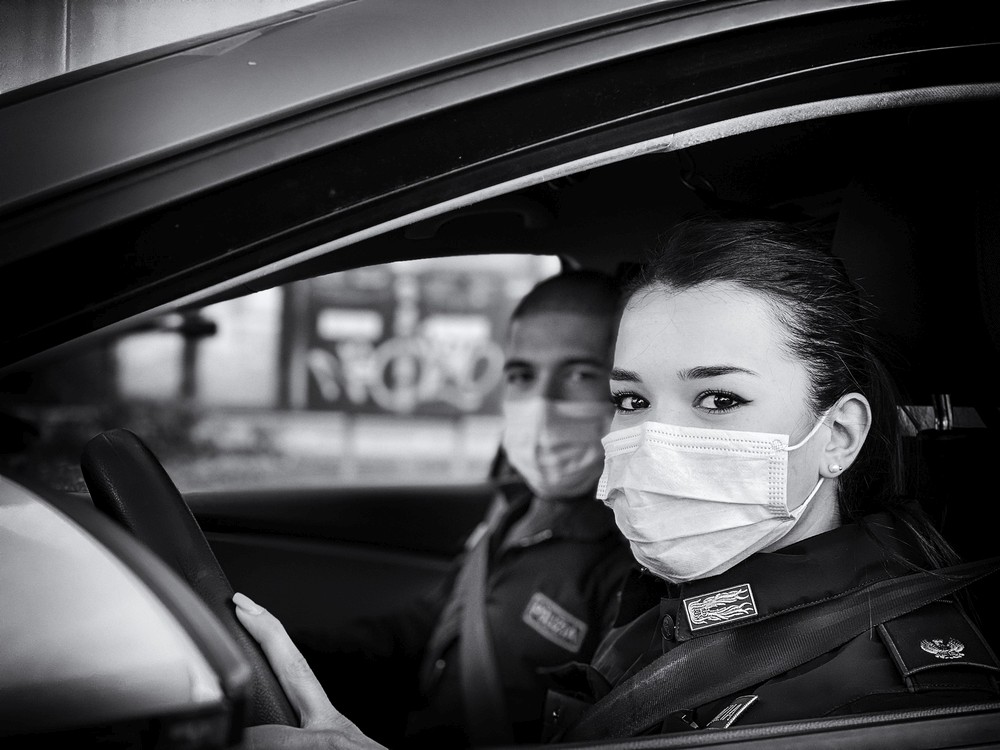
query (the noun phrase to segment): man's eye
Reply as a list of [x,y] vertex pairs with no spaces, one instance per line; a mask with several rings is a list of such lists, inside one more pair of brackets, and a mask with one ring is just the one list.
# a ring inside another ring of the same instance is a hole
[[611,401],[619,413],[628,413],[647,408],[649,407],[649,402],[639,395],[632,393],[623,393],[617,392],[611,395]]
[[583,382],[592,381],[600,378],[605,379],[607,375],[593,368],[585,368],[581,367],[571,369],[566,375],[568,382]]
[[522,370],[513,370],[505,372],[505,382],[509,385],[525,385],[531,381],[532,377],[530,372]]
[[695,401],[695,406],[700,409],[715,413],[725,413],[749,402],[736,394],[729,392],[714,391],[701,394]]

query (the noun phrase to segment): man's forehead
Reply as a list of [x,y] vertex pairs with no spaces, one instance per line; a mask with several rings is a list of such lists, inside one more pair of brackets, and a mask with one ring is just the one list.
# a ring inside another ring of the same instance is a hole
[[506,344],[507,359],[589,359],[603,362],[609,360],[613,321],[609,317],[578,312],[556,311],[527,313],[515,319],[510,323]]

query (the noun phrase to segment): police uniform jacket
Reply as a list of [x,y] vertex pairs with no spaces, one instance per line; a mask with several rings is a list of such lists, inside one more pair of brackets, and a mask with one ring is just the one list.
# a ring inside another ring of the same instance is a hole
[[[762,617],[797,609],[803,613],[802,628],[808,628],[808,606],[853,589],[914,571],[891,555],[912,556],[887,515],[879,514],[771,552],[756,554],[720,575],[679,585],[668,583],[638,568],[624,585],[615,624],[589,664],[572,664],[556,675],[547,710],[547,736],[557,735],[561,723],[572,723],[586,707],[664,653],[725,627],[740,627]],[[867,712],[997,700],[998,662],[971,618],[952,600],[941,600],[879,626],[822,655],[761,684],[739,685],[738,674],[705,675],[705,679],[734,679],[737,687],[731,694],[705,705],[683,706],[647,734],[703,728],[805,719]]]
[[[489,564],[485,587],[487,620],[515,740],[537,742],[547,688],[546,669],[590,657],[614,618],[618,592],[634,559],[614,523],[613,514],[590,493],[558,504],[534,527],[522,524],[534,496],[516,476],[498,480],[496,497],[484,521],[465,544],[467,549],[481,542],[488,545]],[[302,633],[296,643],[337,707],[367,734],[390,747],[462,747],[467,745],[458,642],[462,602],[455,585],[469,556],[461,555],[439,587],[391,615],[353,622],[338,633]]]
[[[546,670],[576,660],[588,660],[610,626],[616,610],[617,594],[635,561],[614,523],[613,513],[590,493],[573,500],[554,503],[538,525],[519,525],[534,497],[520,481],[501,485],[501,499],[467,545],[489,544],[489,567],[485,585],[487,619],[508,714],[516,742],[538,742],[547,687]],[[466,745],[468,741],[463,724],[473,718],[464,716],[458,645],[462,601],[453,588],[447,596],[423,657],[418,689],[419,701],[409,718],[407,733],[409,745],[442,747]]]

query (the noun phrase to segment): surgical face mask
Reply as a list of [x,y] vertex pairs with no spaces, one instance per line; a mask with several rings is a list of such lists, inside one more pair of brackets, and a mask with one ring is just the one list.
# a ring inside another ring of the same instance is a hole
[[605,466],[596,495],[614,510],[617,525],[628,540],[637,561],[658,576],[676,584],[719,574],[781,538],[791,530],[823,483],[822,476],[802,504],[790,511],[787,502],[787,454],[805,444],[822,425],[825,414],[802,441],[790,447],[788,435],[682,427],[650,422],[610,433],[602,442],[606,453]]
[[505,423],[502,444],[508,459],[532,490],[541,498],[571,498],[591,490],[601,473],[605,455],[601,440],[610,428],[612,409],[608,402],[557,401],[540,398],[506,400],[502,406]]

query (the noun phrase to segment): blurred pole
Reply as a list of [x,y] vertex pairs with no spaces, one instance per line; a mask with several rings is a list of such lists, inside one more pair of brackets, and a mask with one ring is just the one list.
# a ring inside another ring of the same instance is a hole
[[182,336],[183,342],[181,356],[180,396],[184,402],[193,402],[197,396],[197,364],[200,336],[188,335],[184,330],[189,326],[195,326],[200,320],[200,314],[196,311],[183,313]]
[[293,410],[305,410],[308,405],[308,374],[307,357],[311,322],[308,316],[311,292],[309,280],[285,285],[282,289],[282,318],[280,328],[279,360],[277,364],[279,390],[278,403],[279,408]]

